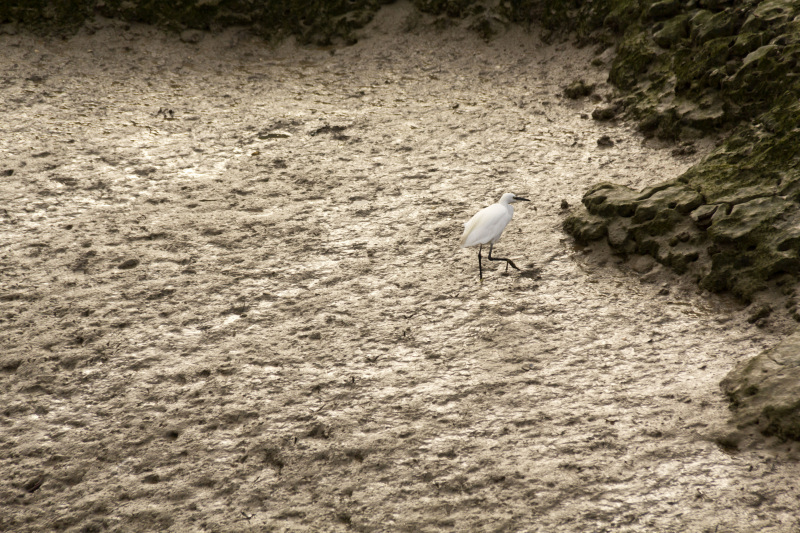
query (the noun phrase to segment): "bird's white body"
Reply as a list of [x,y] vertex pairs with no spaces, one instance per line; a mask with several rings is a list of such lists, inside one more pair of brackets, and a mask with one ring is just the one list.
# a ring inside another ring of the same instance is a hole
[[494,244],[498,242],[504,229],[512,219],[514,212],[514,207],[509,204],[515,200],[515,195],[511,193],[505,193],[498,202],[480,210],[465,224],[465,229],[461,239],[461,248],[485,244]]

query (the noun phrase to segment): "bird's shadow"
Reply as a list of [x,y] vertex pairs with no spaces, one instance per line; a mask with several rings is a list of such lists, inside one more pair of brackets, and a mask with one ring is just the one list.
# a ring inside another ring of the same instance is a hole
[[[519,274],[520,277],[529,279],[536,280],[540,279],[541,275],[542,269],[533,265],[531,265],[527,268],[520,269]],[[503,272],[502,275],[511,275],[513,272]]]

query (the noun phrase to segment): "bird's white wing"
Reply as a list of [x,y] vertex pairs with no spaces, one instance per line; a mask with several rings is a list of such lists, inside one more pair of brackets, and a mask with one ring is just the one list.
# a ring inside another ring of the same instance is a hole
[[512,218],[513,212],[507,206],[503,206],[499,204],[493,204],[481,210],[472,217],[465,225],[465,230],[461,240],[461,247],[469,247],[480,244],[496,243],[504,229]]

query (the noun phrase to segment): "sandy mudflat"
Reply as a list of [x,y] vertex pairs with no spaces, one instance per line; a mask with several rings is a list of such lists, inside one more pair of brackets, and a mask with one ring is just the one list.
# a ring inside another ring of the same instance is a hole
[[[284,43],[274,48],[233,29],[192,44],[148,27],[98,21],[96,31],[61,42],[21,34],[0,36],[0,518],[0,531],[360,531],[791,532],[799,529],[800,467],[789,445],[765,444],[733,452],[714,442],[726,430],[727,406],[717,384],[735,362],[754,356],[780,337],[747,324],[740,308],[724,299],[697,293],[642,257],[624,264],[601,252],[577,249],[562,230],[562,199],[575,206],[589,185],[604,179],[640,188],[680,174],[706,152],[675,158],[668,147],[646,145],[632,127],[592,122],[593,99],[567,100],[560,93],[575,78],[598,83],[597,95],[610,95],[606,68],[591,66],[594,50],[545,44],[533,33],[512,30],[488,44],[462,29],[434,30],[423,21],[409,32],[408,5],[399,2],[383,10],[354,46],[327,51]],[[528,196],[495,249],[523,269],[505,274],[500,263],[486,263],[484,284],[478,284],[476,251],[456,248],[464,220],[508,190]],[[614,146],[597,146],[605,134]]]

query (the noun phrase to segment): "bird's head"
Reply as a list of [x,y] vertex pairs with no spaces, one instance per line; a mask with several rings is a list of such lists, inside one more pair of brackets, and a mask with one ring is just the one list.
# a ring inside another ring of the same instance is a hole
[[529,199],[518,196],[513,193],[506,193],[501,196],[499,203],[504,204],[509,204],[518,201],[529,201]]

